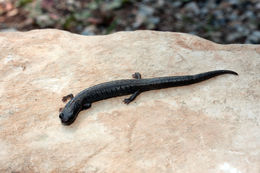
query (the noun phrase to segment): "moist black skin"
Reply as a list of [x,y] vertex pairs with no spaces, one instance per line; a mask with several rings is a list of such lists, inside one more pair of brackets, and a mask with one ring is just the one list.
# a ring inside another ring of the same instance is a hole
[[119,96],[127,95],[132,94],[130,97],[123,100],[124,104],[128,104],[131,102],[142,92],[151,90],[182,86],[189,85],[203,81],[219,75],[228,74],[239,75],[235,72],[230,70],[217,70],[215,71],[211,71],[203,73],[192,75],[183,76],[179,76],[159,77],[155,78],[141,79],[141,74],[137,72],[132,75],[134,79],[129,79],[117,80],[103,83],[93,86],[82,91],[74,97],[71,93],[67,96],[63,97],[63,101],[65,101],[69,98],[71,99],[66,105],[64,109],[61,112],[59,116],[63,125],[69,125],[73,123],[78,115],[80,111],[90,108],[92,103],[102,100]]

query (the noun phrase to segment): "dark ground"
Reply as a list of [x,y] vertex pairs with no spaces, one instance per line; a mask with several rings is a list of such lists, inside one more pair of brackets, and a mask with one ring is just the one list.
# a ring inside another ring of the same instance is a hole
[[141,0],[137,1],[129,0],[39,0],[0,0],[0,31],[6,31],[19,30],[23,31],[41,28],[57,28],[85,35],[109,34],[118,31],[128,31],[142,29],[191,33],[215,42],[224,44],[233,43],[247,43],[260,44],[260,0],[212,0],[204,1],[198,0],[194,1],[186,0]]

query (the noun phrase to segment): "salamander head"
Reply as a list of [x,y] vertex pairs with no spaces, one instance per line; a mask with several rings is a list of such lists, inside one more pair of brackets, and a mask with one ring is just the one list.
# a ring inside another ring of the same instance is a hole
[[81,108],[80,104],[79,104],[76,102],[70,102],[72,101],[68,102],[64,109],[63,109],[59,115],[59,117],[61,120],[62,124],[67,125],[69,125],[73,123],[77,117],[78,113],[80,112],[82,108]]

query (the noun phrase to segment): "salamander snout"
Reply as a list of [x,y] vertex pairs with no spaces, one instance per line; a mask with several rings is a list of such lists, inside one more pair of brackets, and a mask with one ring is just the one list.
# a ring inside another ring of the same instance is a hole
[[62,113],[60,113],[59,116],[60,119],[62,120],[64,116],[64,114]]
[[82,109],[82,105],[81,100],[73,100],[73,99],[69,101],[59,115],[59,117],[63,125],[69,125],[73,123],[77,117],[79,113]]
[[68,125],[72,124],[75,120],[80,110],[78,107],[74,106],[72,107],[65,107],[59,115],[59,117],[63,125]]
[[62,124],[67,125],[69,125],[75,120],[73,116],[71,115],[73,114],[69,114],[65,112],[67,111],[64,111],[59,114],[60,121],[61,119]]
[[62,124],[67,125],[69,125],[69,122],[68,124],[69,120],[68,116],[65,116],[65,115],[62,111],[59,115],[60,121],[61,119]]

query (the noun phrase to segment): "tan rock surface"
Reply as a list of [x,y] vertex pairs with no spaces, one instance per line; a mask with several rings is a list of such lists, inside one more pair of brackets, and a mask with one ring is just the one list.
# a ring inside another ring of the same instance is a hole
[[[219,45],[191,35],[177,33],[144,31],[130,32],[120,32],[112,35],[87,37],[56,30],[37,30],[29,32],[0,33],[0,172],[132,172],[158,172],[195,173],[200,172],[249,173],[260,173],[260,45]],[[118,79],[131,78],[131,74],[137,71],[141,73],[143,78],[173,75],[184,75],[198,73],[218,69],[229,69],[238,72],[240,76],[225,75],[194,85],[146,92],[141,94],[134,102],[127,106],[121,102],[126,97],[119,97],[94,103],[88,111],[82,111],[76,121],[70,126],[63,126],[58,117],[58,109],[64,105],[61,100],[62,96],[71,93],[75,94],[89,86],[103,82]]]

